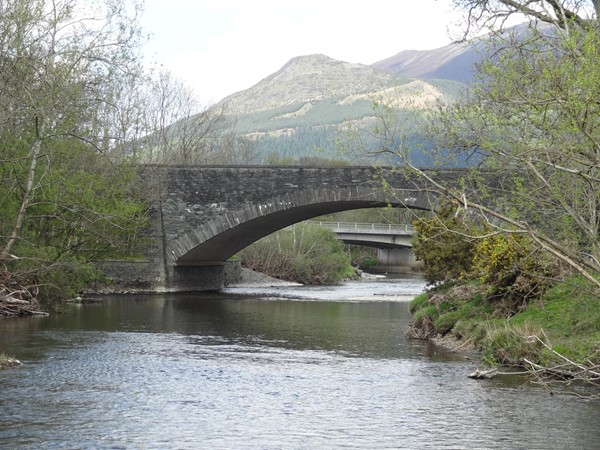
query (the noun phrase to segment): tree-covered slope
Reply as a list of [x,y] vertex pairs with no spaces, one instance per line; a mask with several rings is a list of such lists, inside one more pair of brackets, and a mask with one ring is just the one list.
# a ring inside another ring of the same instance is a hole
[[[293,58],[278,71],[246,90],[234,94],[222,100],[215,107],[225,109],[228,116],[236,123],[235,133],[253,143],[257,162],[296,160],[313,156],[331,159],[349,159],[345,156],[338,153],[337,138],[350,125],[366,126],[375,121],[374,102],[387,105],[407,116],[422,117],[438,102],[452,101],[465,85],[451,80],[424,81],[387,73],[369,66],[338,61],[323,55],[310,55]],[[411,133],[419,134],[420,130],[415,128]]]

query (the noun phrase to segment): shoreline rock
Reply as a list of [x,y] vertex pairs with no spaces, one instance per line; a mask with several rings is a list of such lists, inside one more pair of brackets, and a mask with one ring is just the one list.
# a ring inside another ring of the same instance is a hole
[[7,358],[5,359],[0,359],[0,370],[8,368],[15,367],[22,365],[22,362],[17,359],[13,358]]

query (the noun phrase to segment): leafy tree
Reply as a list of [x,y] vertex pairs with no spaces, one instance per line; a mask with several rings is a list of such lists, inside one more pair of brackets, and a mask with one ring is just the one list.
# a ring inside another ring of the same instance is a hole
[[[380,137],[380,147],[377,152],[398,159],[407,172],[420,178],[421,185],[441,199],[453,203],[459,216],[464,211],[481,215],[483,221],[492,232],[527,235],[533,245],[580,273],[591,283],[600,289],[600,201],[600,102],[600,34],[597,18],[587,15],[593,5],[589,2],[510,1],[456,0],[454,4],[467,10],[467,32],[475,26],[502,25],[504,19],[515,14],[524,14],[532,19],[526,32],[513,34],[501,29],[489,39],[493,57],[479,67],[479,78],[462,100],[449,105],[440,105],[438,112],[430,118],[432,136],[438,140],[438,149],[453,149],[462,160],[474,156],[480,171],[473,170],[471,179],[466,179],[462,185],[446,185],[429,172],[421,170],[410,157],[414,150],[403,138],[411,131],[392,116],[381,114],[379,123],[373,134]],[[447,155],[440,150],[441,160]]]
[[446,205],[439,208],[431,218],[421,218],[414,221],[416,234],[413,240],[413,250],[417,259],[423,262],[423,272],[426,280],[431,284],[468,277],[471,270],[477,244],[475,236],[484,231],[469,219],[455,215],[453,205]]
[[131,136],[131,123],[124,120],[126,111],[121,89],[139,80],[140,64],[138,52],[141,35],[137,23],[139,5],[118,0],[79,2],[75,0],[56,2],[44,0],[10,0],[0,2],[0,144],[0,261],[2,265],[0,284],[20,273],[24,284],[49,284],[53,278],[49,273],[66,272],[65,265],[74,268],[93,258],[130,251],[136,235],[145,224],[143,198],[135,184],[134,170],[118,163],[122,143]]
[[[468,26],[478,16],[478,24],[487,24],[515,13],[527,14],[532,20],[528,32],[520,36],[505,35],[492,40],[496,57],[480,66],[480,78],[465,101],[442,110],[440,125],[436,130],[445,138],[444,145],[482,153],[486,163],[500,179],[508,181],[510,188],[495,211],[482,211],[510,224],[510,231],[528,234],[537,245],[585,275],[591,281],[600,286],[591,274],[600,273],[600,123],[600,51],[600,33],[597,20],[585,16],[584,2],[458,1],[454,3],[470,6]],[[551,28],[539,26],[538,21],[554,24]],[[596,12],[599,3],[593,1]]]
[[[488,300],[501,297],[502,301],[494,305],[495,312],[514,314],[522,309],[524,299],[539,298],[565,264],[582,275],[587,282],[572,277],[554,292],[564,291],[561,300],[571,308],[589,310],[590,304],[583,298],[598,299],[600,290],[600,91],[600,1],[558,0],[453,0],[457,6],[466,10],[465,38],[474,30],[491,27],[496,32],[490,42],[492,58],[480,66],[480,78],[464,101],[440,109],[433,131],[438,135],[442,146],[482,155],[483,167],[492,170],[481,174],[493,178],[487,198],[469,196],[468,189],[445,186],[433,177],[408,163],[410,170],[421,175],[438,195],[453,202],[457,211],[468,210],[479,214],[492,234],[477,242],[472,270],[483,282],[493,287],[487,292]],[[596,370],[597,342],[587,348],[576,364],[562,353],[573,353],[577,345],[567,341],[568,348],[551,345],[542,329],[515,331],[514,323],[503,331],[490,334],[488,347],[496,360],[507,362],[511,353],[524,357],[518,363],[528,368],[537,377],[560,377],[570,384],[575,380],[596,381],[589,374]],[[502,27],[511,16],[527,17],[530,21],[528,31],[517,34],[505,32]],[[534,323],[543,323],[551,308],[540,306],[537,315],[531,306],[521,317]],[[449,316],[436,322],[454,323],[461,314],[457,312],[455,318]],[[544,302],[552,301],[552,295],[546,295]],[[584,285],[591,285],[595,291],[589,292]],[[537,358],[531,349],[540,348]]]

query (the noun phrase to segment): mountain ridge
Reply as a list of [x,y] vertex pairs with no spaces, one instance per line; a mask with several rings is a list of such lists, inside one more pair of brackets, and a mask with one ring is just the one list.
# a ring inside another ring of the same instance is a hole
[[[478,57],[472,43],[453,44],[429,51],[407,50],[370,65],[346,62],[321,54],[302,55],[291,58],[281,68],[247,89],[228,95],[214,106],[217,111],[225,111],[225,115],[235,123],[234,136],[252,146],[255,160],[262,163],[288,161],[317,157],[314,151],[318,149],[318,157],[345,160],[350,156],[341,154],[338,146],[343,133],[347,135],[351,129],[369,129],[374,126],[383,110],[373,107],[382,104],[394,110],[415,145],[422,149],[425,156],[433,144],[425,136],[422,130],[425,116],[438,104],[456,101],[472,78],[471,70]],[[379,145],[371,136],[369,146]]]
[[[532,24],[527,21],[504,29],[471,39],[461,43],[455,43],[429,50],[404,50],[392,56],[371,64],[372,67],[394,74],[428,80],[433,79],[440,79],[451,80],[469,84],[475,80],[475,66],[491,56],[505,41],[513,39],[520,41],[525,40],[530,33]],[[552,35],[557,31],[551,24],[541,23],[535,23],[535,28],[545,34]]]
[[245,90],[237,92],[226,97],[219,103],[225,103],[229,111],[234,114],[245,114],[263,111],[293,104],[320,101],[327,98],[338,97],[368,93],[374,90],[383,90],[407,82],[406,78],[377,69],[367,65],[346,62],[334,59],[322,54],[314,54],[294,57],[287,62],[277,71],[261,80],[253,86]]
[[429,50],[404,50],[388,58],[376,62],[370,65],[377,69],[391,73],[414,78],[431,79],[443,79],[467,83],[472,82],[474,75],[473,68],[481,59],[482,43],[462,43],[460,44],[453,44]]

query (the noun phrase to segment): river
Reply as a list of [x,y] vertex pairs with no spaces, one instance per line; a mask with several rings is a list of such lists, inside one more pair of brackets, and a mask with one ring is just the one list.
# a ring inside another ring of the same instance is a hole
[[410,319],[406,301],[397,301],[422,290],[423,283],[412,278],[346,284],[334,287],[234,288],[221,293],[185,295],[109,296],[100,303],[73,306],[71,313],[21,319],[0,320],[0,350],[20,359],[24,365],[0,372],[0,449],[138,449],[437,448],[597,449],[600,444],[600,403],[559,394],[553,395],[516,377],[499,377],[493,380],[475,381],[466,376],[478,363],[456,354],[448,354],[424,342],[404,338]]

